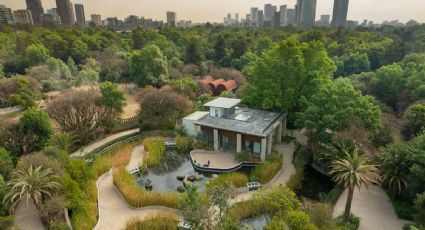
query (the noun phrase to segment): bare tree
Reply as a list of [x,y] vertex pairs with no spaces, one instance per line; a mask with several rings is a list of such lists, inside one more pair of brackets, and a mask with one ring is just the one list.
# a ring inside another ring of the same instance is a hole
[[113,109],[102,104],[101,99],[101,94],[96,90],[90,90],[86,91],[77,91],[65,93],[64,95],[50,102],[47,107],[47,111],[52,119],[53,119],[58,123],[62,130],[62,131],[74,133],[79,137],[80,141],[88,137],[92,134],[103,132],[110,128],[119,114],[113,110]]

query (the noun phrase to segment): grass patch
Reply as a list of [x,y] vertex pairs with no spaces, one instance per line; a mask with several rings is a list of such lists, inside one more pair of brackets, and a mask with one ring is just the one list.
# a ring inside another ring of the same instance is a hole
[[240,152],[235,154],[235,160],[239,162],[260,162],[260,158],[257,156],[251,153],[247,152]]
[[151,192],[147,191],[138,185],[134,177],[130,174],[127,171],[124,167],[120,167],[113,170],[113,182],[116,187],[129,204],[133,207],[138,208],[149,206],[162,206],[177,209],[180,200],[180,196],[176,193],[165,193]]
[[189,137],[177,136],[176,139],[176,148],[178,153],[187,154],[193,149],[193,139]]
[[147,153],[145,159],[143,160],[143,164],[141,167],[142,171],[146,172],[150,166],[154,166],[158,164],[160,161],[165,152],[166,148],[163,139],[156,137],[146,137],[143,142],[144,148]]
[[282,160],[282,155],[277,153],[275,153],[268,158],[267,158],[265,162],[264,163],[257,166],[256,166],[251,175],[251,180],[253,181],[257,181],[263,184],[265,184],[271,181],[276,174],[281,170],[283,161]]
[[117,146],[113,148],[103,155],[95,160],[92,167],[95,175],[98,177],[103,174],[109,170],[113,167],[117,167],[124,166],[128,165],[132,155],[132,150],[134,146],[134,143],[126,143],[119,146]]
[[177,229],[177,226],[178,222],[177,222],[175,217],[171,215],[167,216],[163,216],[153,217],[142,221],[137,219],[133,219],[127,222],[125,230],[147,230],[145,229],[154,230],[173,230]]
[[225,185],[227,182],[232,184],[236,187],[245,187],[248,181],[248,176],[242,173],[237,172],[234,172],[230,173],[221,174],[216,178],[215,178],[209,181],[206,187],[207,193],[211,189],[215,187],[219,187]]

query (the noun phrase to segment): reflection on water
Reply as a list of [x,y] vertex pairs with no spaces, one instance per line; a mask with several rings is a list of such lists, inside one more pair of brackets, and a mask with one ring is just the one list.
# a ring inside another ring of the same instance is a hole
[[[149,169],[147,174],[143,175],[137,179],[138,183],[142,186],[144,186],[147,179],[151,180],[152,184],[152,191],[169,192],[176,192],[178,186],[183,186],[183,182],[178,180],[176,176],[188,176],[198,174],[192,166],[188,155],[179,154],[175,151],[167,151],[160,163],[156,166]],[[205,190],[206,183],[209,179],[206,175],[202,180],[192,182],[199,186],[199,191],[204,192]]]
[[262,230],[267,223],[267,219],[266,219],[265,215],[261,215],[253,218],[249,218],[242,221],[241,220],[241,224],[245,224],[249,226],[251,228],[249,229],[258,230]]

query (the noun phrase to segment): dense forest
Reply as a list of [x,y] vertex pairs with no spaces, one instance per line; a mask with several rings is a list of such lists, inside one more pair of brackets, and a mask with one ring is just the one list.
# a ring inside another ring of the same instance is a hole
[[[80,229],[91,229],[96,222],[96,194],[94,182],[98,175],[81,160],[70,160],[69,153],[113,131],[127,102],[116,84],[136,84],[138,89],[140,129],[145,130],[173,130],[177,133],[184,133],[177,121],[192,111],[204,109],[202,105],[213,98],[198,81],[205,76],[235,80],[240,87],[236,94],[225,92],[220,96],[239,98],[250,107],[287,113],[289,129],[305,129],[309,140],[305,152],[310,161],[331,172],[331,161],[345,156],[329,154],[340,148],[359,148],[359,154],[366,157],[367,161],[377,166],[382,177],[382,184],[391,198],[397,214],[401,217],[415,222],[418,228],[425,225],[425,111],[425,26],[403,27],[384,26],[377,28],[339,29],[321,28],[303,31],[290,27],[282,29],[232,28],[207,25],[183,29],[167,27],[157,29],[138,29],[131,32],[116,32],[102,28],[87,28],[83,30],[72,28],[0,27],[0,108],[19,106],[26,109],[17,121],[0,121],[0,199],[5,201],[0,207],[0,228],[11,223],[10,215],[17,204],[10,191],[12,184],[26,177],[44,177],[45,186],[56,193],[33,198],[45,221],[53,229],[62,229],[63,221],[58,207],[65,206],[71,210],[72,224]],[[63,96],[51,99],[49,93],[59,91],[64,92]],[[85,86],[90,90],[76,91],[68,90]],[[40,106],[40,100],[46,105]]]

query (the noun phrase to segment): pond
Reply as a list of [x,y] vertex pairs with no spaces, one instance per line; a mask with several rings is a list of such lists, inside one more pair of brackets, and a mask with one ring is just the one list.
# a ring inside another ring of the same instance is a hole
[[153,191],[164,192],[176,192],[178,187],[183,185],[183,181],[177,179],[178,176],[188,176],[195,175],[199,178],[192,183],[198,185],[200,193],[205,191],[206,183],[211,177],[211,175],[201,174],[195,171],[190,161],[189,155],[185,154],[180,154],[173,150],[168,149],[160,163],[156,166],[149,169],[147,174],[142,175],[137,178],[137,182],[144,187],[148,178],[151,182]]
[[304,177],[300,189],[295,191],[298,196],[307,198],[312,199],[318,201],[322,201],[325,197],[336,185],[336,183],[332,181],[330,177],[324,175],[309,165],[306,165],[304,171]]
[[262,230],[267,223],[267,219],[266,219],[265,215],[261,215],[259,216],[242,220],[240,223],[249,226],[251,229],[256,230]]

